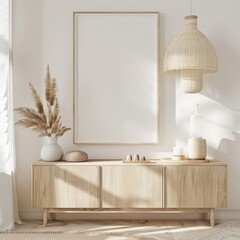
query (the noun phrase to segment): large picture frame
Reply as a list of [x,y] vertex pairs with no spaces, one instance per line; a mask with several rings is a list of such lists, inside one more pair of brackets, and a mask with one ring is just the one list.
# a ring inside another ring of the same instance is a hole
[[73,39],[74,71],[74,135],[73,140],[74,144],[157,144],[159,140],[159,45],[159,12],[73,12],[74,34]]

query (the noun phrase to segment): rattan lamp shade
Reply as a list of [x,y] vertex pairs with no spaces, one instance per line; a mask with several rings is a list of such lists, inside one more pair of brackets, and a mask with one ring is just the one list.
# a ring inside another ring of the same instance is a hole
[[164,61],[164,72],[180,75],[181,87],[184,92],[189,93],[196,93],[201,91],[203,86],[203,73],[212,73],[217,71],[217,58],[215,50],[211,43],[203,33],[198,30],[197,25],[197,16],[191,16],[185,16],[185,28],[183,32],[178,37],[173,40],[167,49],[165,54]]

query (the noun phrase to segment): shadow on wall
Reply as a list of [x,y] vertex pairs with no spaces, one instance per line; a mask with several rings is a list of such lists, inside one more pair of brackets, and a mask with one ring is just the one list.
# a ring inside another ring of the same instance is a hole
[[236,183],[239,181],[240,169],[240,163],[239,159],[240,153],[240,134],[233,131],[234,139],[232,140],[226,138],[222,138],[219,145],[218,149],[218,153],[222,156],[223,159],[228,159],[229,162],[228,167],[228,187],[229,197],[228,201],[230,202],[227,204],[233,208],[239,208],[239,205],[237,200],[239,199],[239,184]]
[[[216,49],[218,56],[218,73],[211,75],[205,77],[206,81],[204,83],[204,90],[200,93],[205,96],[220,103],[226,107],[240,114],[240,96],[239,92],[240,86],[239,65],[240,61],[240,50],[239,45],[240,37],[235,36],[235,38],[229,38],[230,37],[225,35],[218,36],[215,40],[216,40]],[[218,32],[223,32],[222,30]]]
[[239,159],[240,153],[240,115],[239,113],[220,103],[209,99],[208,102],[210,104],[205,106],[204,123],[204,128],[205,134],[208,144],[208,154],[215,159],[223,161],[228,163],[228,207],[232,209],[238,209],[239,207],[240,194],[239,193],[238,179],[240,174],[240,163]]

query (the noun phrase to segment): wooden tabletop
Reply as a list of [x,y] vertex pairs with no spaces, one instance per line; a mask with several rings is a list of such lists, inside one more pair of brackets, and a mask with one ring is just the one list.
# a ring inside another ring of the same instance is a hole
[[55,161],[53,162],[40,160],[33,163],[34,166],[39,165],[52,166],[56,165],[58,166],[65,165],[63,166],[70,165],[89,165],[93,166],[93,165],[97,166],[106,165],[115,165],[130,166],[135,165],[133,166],[146,165],[164,165],[162,166],[171,165],[189,165],[204,166],[208,165],[209,166],[215,165],[223,166],[228,164],[225,162],[220,161],[216,160],[211,160],[204,162],[196,160],[187,161],[183,160],[177,161],[166,161],[159,159],[152,159],[148,160],[151,162],[147,163],[123,163],[121,159],[106,159],[108,160],[100,159],[89,159],[88,161],[80,162],[71,162],[60,160],[62,161]]

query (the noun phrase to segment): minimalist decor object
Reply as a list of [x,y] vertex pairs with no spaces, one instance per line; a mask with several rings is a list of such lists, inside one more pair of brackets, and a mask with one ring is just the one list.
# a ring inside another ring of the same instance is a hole
[[203,115],[199,113],[199,104],[196,104],[195,111],[193,115],[191,116],[190,120],[190,124],[189,135],[190,137],[188,141],[188,157],[191,159],[195,159],[199,160],[200,159],[202,160],[206,158],[207,152],[206,139],[204,139],[204,129],[203,122],[204,124],[204,119]]
[[45,161],[57,161],[62,159],[63,157],[63,151],[62,147],[58,144],[58,138],[54,137],[50,137],[46,136],[44,138],[44,143],[41,150],[41,159]]
[[132,161],[132,155],[128,154],[126,158],[126,161]]
[[126,160],[122,160],[122,164],[123,162],[124,164],[126,163],[129,164],[127,163],[133,164],[131,163],[136,164],[144,164],[155,163],[152,161],[144,159],[146,160],[144,160],[140,159],[142,160],[130,160],[132,161]]
[[147,160],[145,156],[141,156],[141,158],[138,154],[134,154],[134,156],[132,159],[132,155],[128,154],[126,158],[127,159],[122,160],[123,163],[153,163],[152,161],[148,160]]
[[168,158],[163,158],[160,160],[164,163],[173,163],[181,165],[191,164],[194,165],[194,164],[197,165],[200,163],[202,164],[203,163],[207,164],[208,163],[212,160],[206,159],[200,159],[202,160],[198,159],[196,160],[187,158],[186,156],[184,159],[178,160],[180,159]]
[[203,122],[204,124],[204,119],[203,115],[199,113],[200,104],[196,104],[195,110],[194,114],[191,115],[190,120],[189,134],[190,138],[203,137],[204,137],[204,129]]
[[139,161],[140,159],[138,154],[134,154],[133,160],[135,161]]
[[82,151],[70,151],[66,153],[65,154],[64,159],[65,161],[74,162],[79,162],[86,161],[88,160],[88,156],[87,153],[86,153]]
[[155,12],[74,12],[74,111],[74,144],[154,144],[158,143],[159,133],[159,98],[158,94],[159,83],[159,13]]
[[186,158],[185,159],[184,149],[182,147],[176,146],[174,147],[173,148],[173,154],[172,159],[175,160],[185,160]]
[[188,141],[188,158],[190,159],[197,160],[201,160],[205,159],[207,154],[206,147],[206,139],[204,139],[200,137],[196,137],[194,138],[190,138]]
[[185,29],[178,37],[174,39],[168,47],[165,54],[164,61],[164,72],[174,74],[178,74],[180,78],[180,82],[182,91],[186,93],[197,93],[201,91],[203,87],[203,74],[208,73],[213,73],[217,71],[217,56],[214,47],[208,39],[203,33],[198,30],[197,25],[197,16],[191,15],[185,17]]
[[[39,134],[39,136],[45,136],[46,142],[47,145],[44,145],[41,154],[42,160],[50,161],[61,160],[63,155],[62,151],[60,155],[60,147],[57,143],[57,139],[62,136],[67,131],[71,129],[62,125],[59,105],[58,100],[56,94],[57,89],[56,84],[56,79],[51,77],[50,72],[49,66],[48,65],[45,83],[45,91],[46,107],[45,109],[40,96],[34,87],[31,83],[29,85],[35,105],[36,109],[25,107],[20,107],[15,109],[23,118],[17,121],[16,125],[17,124],[27,128],[30,128]],[[52,155],[54,151],[56,151],[56,156]],[[50,150],[51,146],[53,148]]]

